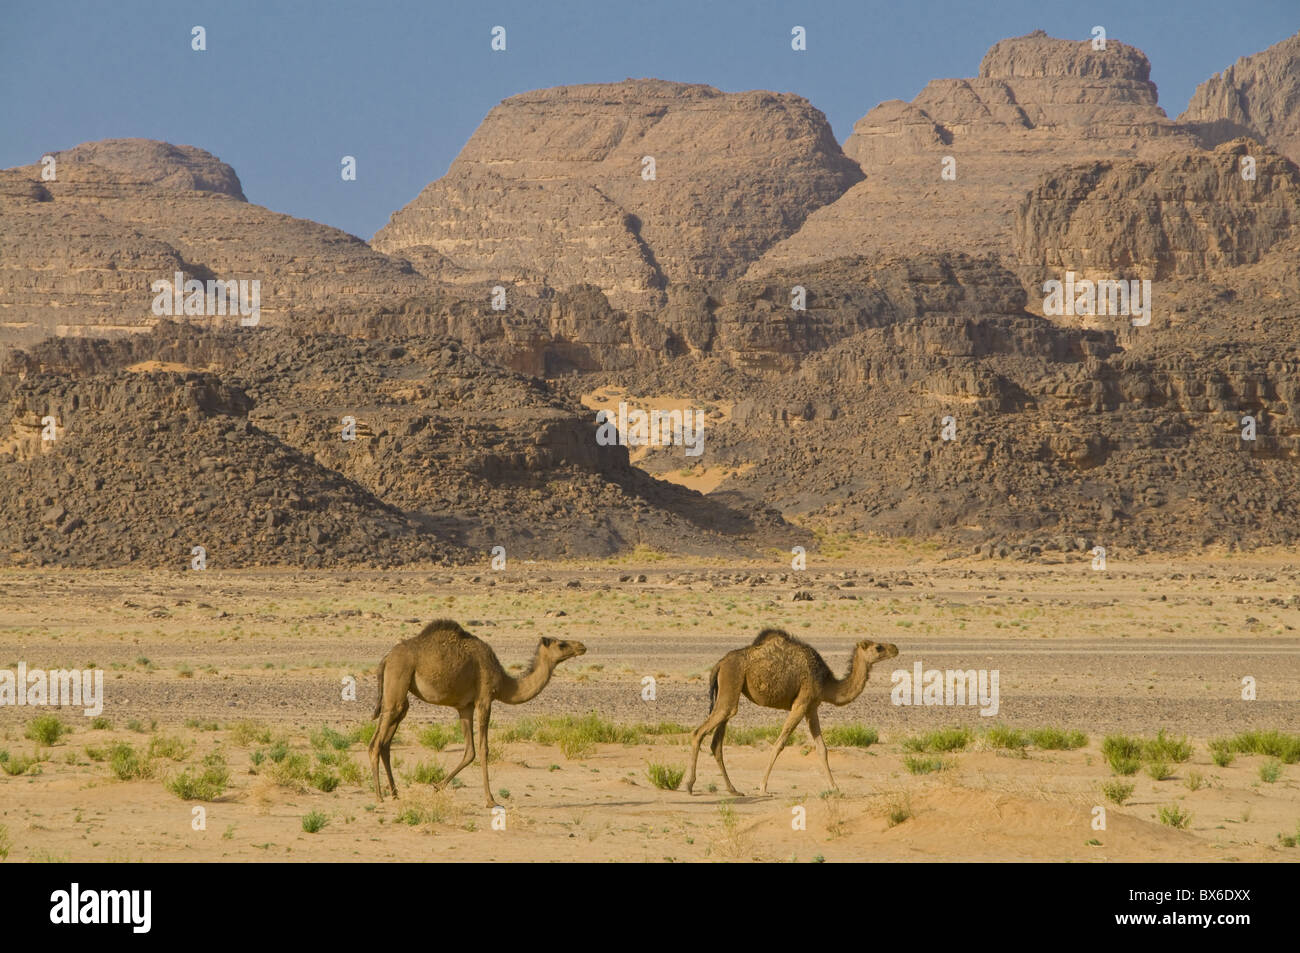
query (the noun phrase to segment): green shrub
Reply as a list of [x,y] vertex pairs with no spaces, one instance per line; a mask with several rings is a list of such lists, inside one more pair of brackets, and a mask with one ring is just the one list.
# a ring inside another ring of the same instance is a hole
[[56,716],[47,714],[38,716],[29,722],[25,730],[25,737],[45,746],[55,745],[65,734],[71,733],[71,728],[65,724]]
[[318,811],[312,811],[302,817],[301,821],[302,831],[309,833],[317,833],[325,827],[328,823],[328,817],[324,814]]
[[876,729],[859,724],[847,724],[828,727],[824,733],[824,739],[826,743],[833,746],[856,747],[864,748],[876,744],[880,738]]
[[1186,737],[1179,739],[1173,739],[1166,736],[1165,730],[1161,729],[1158,733],[1156,738],[1145,743],[1143,754],[1145,759],[1152,762],[1169,761],[1180,763],[1188,761],[1192,755],[1192,747]]
[[426,784],[437,784],[445,778],[446,772],[440,765],[420,763],[415,768],[410,776],[413,783]]
[[973,733],[965,726],[954,726],[903,740],[904,749],[920,752],[948,752],[964,750],[974,739]]
[[684,768],[654,763],[649,763],[648,768],[648,778],[655,787],[664,790],[678,790],[684,776]]
[[1074,750],[1085,746],[1089,743],[1087,735],[1077,730],[1065,730],[1052,727],[1030,730],[1030,740],[1033,745],[1041,750]]
[[908,755],[904,759],[904,765],[912,775],[921,775],[941,771],[946,765],[941,757],[920,757]]
[[140,757],[132,745],[128,743],[119,743],[112,746],[109,756],[109,766],[112,773],[118,778],[125,781],[147,778],[152,774],[150,765]]
[[229,773],[224,760],[220,754],[214,753],[204,758],[202,770],[187,768],[169,779],[165,785],[170,792],[185,800],[213,801],[224,793],[229,780]]
[[194,746],[178,736],[155,735],[150,741],[148,752],[148,758],[163,758],[174,761],[185,761],[193,751]]
[[997,749],[1024,750],[1029,744],[1030,740],[1028,735],[1016,729],[1003,725],[994,725],[985,731],[985,742],[990,746]]
[[252,721],[242,721],[229,726],[230,740],[239,747],[246,747],[256,744],[269,744],[272,739],[271,729]]
[[1133,784],[1115,780],[1102,783],[1102,790],[1107,799],[1121,807],[1132,794],[1135,786]]
[[430,725],[421,731],[418,738],[420,744],[439,752],[443,751],[452,741],[464,741],[459,726],[451,727],[440,725]]
[[1186,829],[1192,815],[1176,805],[1171,805],[1159,808],[1159,819],[1162,824],[1179,829]]
[[1289,765],[1300,760],[1300,735],[1290,735],[1273,730],[1274,731],[1251,731],[1242,733],[1224,741],[1229,750],[1245,754],[1258,754],[1274,757]]

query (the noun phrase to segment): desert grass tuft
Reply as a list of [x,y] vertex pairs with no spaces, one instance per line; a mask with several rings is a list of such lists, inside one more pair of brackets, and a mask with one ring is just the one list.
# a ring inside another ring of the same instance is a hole
[[648,778],[655,787],[664,790],[678,790],[684,776],[684,768],[654,763],[650,763],[647,770]]

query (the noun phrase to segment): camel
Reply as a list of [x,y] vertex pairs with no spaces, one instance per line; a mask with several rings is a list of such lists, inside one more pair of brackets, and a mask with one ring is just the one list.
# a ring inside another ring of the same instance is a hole
[[379,771],[381,757],[393,796],[398,797],[390,761],[390,747],[394,736],[409,707],[408,693],[428,703],[457,708],[466,744],[462,760],[437,787],[445,786],[476,757],[474,720],[477,724],[481,748],[482,781],[488,807],[497,807],[488,778],[488,730],[492,703],[521,704],[537,696],[548,683],[558,663],[586,652],[584,644],[545,637],[540,640],[530,668],[518,678],[508,676],[492,648],[452,620],[431,621],[420,634],[397,644],[378,665],[379,698],[371,718],[380,720],[368,750],[378,799],[383,800]]
[[713,730],[711,747],[729,794],[740,795],[729,779],[721,753],[728,720],[736,714],[741,693],[758,705],[790,711],[773,748],[762,782],[761,793],[766,794],[770,773],[788,738],[801,719],[806,719],[820,756],[827,782],[831,790],[838,790],[829,768],[827,751],[816,710],[824,702],[841,706],[855,700],[865,687],[872,664],[899,655],[895,644],[863,641],[857,643],[848,675],[838,680],[818,652],[809,645],[777,628],[763,630],[749,646],[729,652],[713,667],[710,676],[710,715],[692,735],[692,751],[686,791],[693,794],[699,750],[704,736]]

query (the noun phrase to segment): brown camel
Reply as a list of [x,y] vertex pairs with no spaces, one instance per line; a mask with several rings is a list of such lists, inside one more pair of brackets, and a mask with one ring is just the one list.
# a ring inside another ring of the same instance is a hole
[[763,776],[761,792],[766,795],[769,775],[792,730],[805,718],[818,750],[829,787],[838,790],[829,768],[827,751],[816,712],[822,702],[845,706],[863,692],[872,664],[899,654],[896,645],[862,641],[856,644],[850,671],[844,679],[837,679],[815,648],[779,629],[764,629],[749,646],[727,653],[713,668],[710,677],[710,715],[693,734],[690,768],[685,790],[692,794],[698,756],[703,737],[713,730],[711,748],[729,793],[739,794],[728,778],[722,754],[727,721],[736,714],[741,693],[758,705],[790,711],[774,746],[772,755]]
[[492,703],[520,704],[531,700],[547,685],[558,662],[586,653],[584,644],[542,637],[529,670],[516,679],[504,671],[492,648],[451,620],[434,620],[416,637],[399,642],[378,666],[379,699],[371,719],[379,718],[379,724],[368,748],[377,796],[382,801],[378,760],[382,758],[391,791],[397,796],[390,760],[390,746],[397,729],[409,708],[408,693],[432,704],[457,708],[466,744],[462,760],[438,786],[445,785],[476,758],[474,720],[478,726],[484,791],[488,807],[497,806],[490,789],[488,774],[488,729]]

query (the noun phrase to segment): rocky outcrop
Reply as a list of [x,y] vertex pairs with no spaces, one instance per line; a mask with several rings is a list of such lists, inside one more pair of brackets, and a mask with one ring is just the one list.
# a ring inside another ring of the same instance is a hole
[[[1015,241],[1021,260],[1032,268],[1035,280],[1073,270],[1082,278],[1194,279],[1260,261],[1275,247],[1300,237],[1300,169],[1285,158],[1247,139],[1223,144],[1214,151],[1173,155],[1157,160],[1104,161],[1068,167],[1044,177],[1018,206],[1015,223]],[[1243,159],[1250,160],[1253,178],[1243,177]]]
[[797,233],[773,247],[749,272],[752,277],[802,267],[843,255],[907,254],[915,248],[1011,255],[1013,210],[1027,187],[1050,169],[1071,162],[1120,158],[1195,147],[1194,139],[1166,117],[1159,107],[1147,57],[1134,47],[1110,39],[1104,51],[1092,49],[1091,43],[1054,39],[1041,31],[995,44],[984,57],[977,78],[932,80],[910,104],[896,100],[882,103],[857,122],[844,152],[859,163],[868,177],[835,202],[813,213]]
[[[617,308],[661,305],[667,284],[731,276],[796,229],[811,211],[835,199],[863,175],[842,153],[824,116],[797,95],[760,92],[725,94],[709,86],[630,79],[622,83],[558,87],[511,97],[492,110],[443,177],[429,186],[373,238],[376,249],[407,258],[433,276],[455,282],[504,283],[534,294],[588,283],[601,289]],[[647,157],[654,160],[654,179],[648,178]]]
[[[496,367],[452,338],[425,336],[362,342],[339,335],[296,335],[273,329],[214,331],[165,322],[148,333],[115,339],[58,339],[9,355],[0,386],[0,564],[141,565],[184,568],[191,545],[205,545],[215,566],[392,564],[486,559],[492,546],[505,546],[510,558],[604,556],[641,545],[694,553],[748,552],[763,539],[803,535],[761,506],[735,505],[651,478],[631,465],[627,446],[598,444],[594,416],[541,382]],[[56,441],[41,440],[42,419],[56,418]],[[343,440],[344,417],[354,426],[355,439]]]
[[1194,129],[1208,149],[1242,135],[1252,138],[1300,163],[1300,32],[1259,53],[1239,59],[1236,63],[1202,83],[1178,121]]
[[[0,345],[31,343],[51,333],[66,335],[138,332],[155,325],[153,282],[175,278],[259,281],[259,320],[272,325],[292,318],[296,312],[326,304],[338,308],[429,292],[431,286],[405,262],[390,260],[353,236],[324,225],[276,213],[246,201],[234,170],[201,149],[144,140],[106,140],[54,154],[54,180],[44,179],[42,163],[0,172]],[[188,319],[211,325],[237,324],[243,315],[196,315]]]

